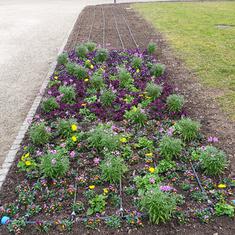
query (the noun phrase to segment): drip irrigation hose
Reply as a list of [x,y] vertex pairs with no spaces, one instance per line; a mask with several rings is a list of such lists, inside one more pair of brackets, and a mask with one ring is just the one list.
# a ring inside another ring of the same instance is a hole
[[[77,194],[77,182],[75,182],[75,191],[74,195],[73,204],[77,203],[76,202]],[[71,220],[74,220],[76,216],[76,212],[74,210],[74,208],[71,214]]]
[[123,207],[122,192],[122,181],[120,177],[119,184],[119,189],[120,203],[120,207],[119,211],[120,209],[120,215],[122,219],[124,215],[123,214],[124,210]]
[[101,7],[102,11],[103,25],[103,39],[102,40],[103,48],[105,48],[105,25],[106,27],[105,23],[105,19],[103,7]]
[[93,20],[90,28],[88,37],[87,41],[89,42],[91,38],[91,35],[94,24],[95,20],[95,8],[94,6],[93,16]]

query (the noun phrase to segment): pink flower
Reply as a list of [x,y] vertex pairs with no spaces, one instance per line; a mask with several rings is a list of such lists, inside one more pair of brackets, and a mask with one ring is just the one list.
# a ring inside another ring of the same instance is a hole
[[161,191],[166,192],[174,190],[174,188],[168,185],[164,186],[161,186],[159,187]]
[[215,143],[219,141],[217,137],[213,137],[212,136],[208,137],[207,141],[211,143]]
[[150,178],[149,181],[152,185],[153,184],[155,183],[155,179],[154,178]]
[[100,159],[96,157],[96,158],[93,159],[93,161],[97,166],[99,164],[100,160]]
[[53,165],[57,164],[55,163],[57,162],[55,158],[54,158],[51,160],[51,164]]
[[70,157],[73,158],[74,158],[76,154],[75,151],[71,151],[70,153]]

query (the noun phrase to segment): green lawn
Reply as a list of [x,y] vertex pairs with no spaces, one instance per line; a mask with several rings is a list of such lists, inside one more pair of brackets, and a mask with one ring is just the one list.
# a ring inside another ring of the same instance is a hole
[[[234,121],[235,119],[235,2],[196,2],[192,3],[154,3],[134,4],[132,7],[138,11],[160,31],[164,33],[166,37],[174,49],[185,62],[187,66],[197,74],[205,85],[216,89],[217,98],[222,107],[230,116]],[[221,24],[234,25],[233,27],[222,29],[215,26]]]

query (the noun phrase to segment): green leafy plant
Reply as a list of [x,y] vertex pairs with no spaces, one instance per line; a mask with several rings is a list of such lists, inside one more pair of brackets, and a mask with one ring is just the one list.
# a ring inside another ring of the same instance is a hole
[[85,121],[89,121],[88,122],[96,120],[96,115],[89,110],[88,108],[84,107],[85,108],[81,108],[79,111],[79,114],[83,116]]
[[89,204],[90,206],[87,211],[87,215],[91,215],[95,213],[100,213],[104,211],[106,206],[106,198],[108,197],[102,194],[99,195],[97,195],[93,198],[89,200]]
[[141,58],[139,57],[133,57],[132,61],[131,64],[132,62],[132,67],[136,69],[140,69],[142,65],[143,62]]
[[53,153],[49,151],[46,155],[42,156],[41,160],[41,164],[40,166],[43,174],[47,177],[52,178],[56,178],[64,176],[68,171],[69,169],[69,159],[67,154],[67,150],[62,148],[57,148]]
[[190,141],[196,139],[198,137],[200,128],[200,123],[197,122],[192,120],[189,118],[182,118],[181,120],[177,121],[175,125],[174,125],[176,133],[177,133],[181,136],[184,141]]
[[77,214],[82,214],[80,213],[84,212],[85,208],[84,203],[82,201],[78,201],[72,204],[72,210]]
[[170,220],[174,213],[176,209],[176,200],[174,196],[172,194],[160,191],[157,187],[148,191],[143,195],[140,201],[141,209],[141,210],[146,211],[149,217],[150,222],[155,224],[159,224],[161,222],[165,223],[166,222]]
[[165,173],[175,168],[176,167],[176,163],[173,161],[165,159],[164,159],[160,161],[159,162],[157,165],[157,172],[161,174],[161,173]]
[[38,123],[32,125],[29,132],[30,138],[33,144],[38,145],[43,145],[49,142],[51,135],[47,129],[47,128],[44,122],[42,122],[38,124]]
[[157,77],[161,76],[163,74],[165,70],[165,66],[161,64],[157,63],[159,64],[153,64],[150,70],[151,75]]
[[161,156],[162,156],[169,160],[180,155],[181,152],[183,147],[182,145],[183,145],[182,141],[180,139],[176,139],[172,137],[168,136],[164,136],[161,140],[159,144],[159,147]]
[[119,139],[118,135],[115,135],[109,126],[101,124],[89,131],[87,140],[89,144],[89,146],[95,148],[100,151],[106,149],[111,150],[115,150],[119,145]]
[[100,166],[102,178],[106,181],[110,182],[111,183],[118,183],[119,181],[124,175],[128,168],[127,167],[123,159],[122,158],[109,154],[111,155],[106,156],[106,159],[102,162]]
[[88,48],[83,44],[81,44],[77,46],[76,49],[76,53],[79,58],[85,58],[88,52]]
[[85,68],[79,65],[75,66],[73,73],[74,76],[79,79],[85,79],[87,76],[87,72]]
[[153,141],[149,139],[145,136],[141,137],[138,138],[138,143],[134,145],[138,148],[145,149],[146,149],[150,151],[152,151],[154,148]]
[[75,88],[71,86],[63,86],[65,85],[59,87],[59,92],[63,95],[61,99],[62,102],[69,104],[73,104],[75,100],[76,97]]
[[101,62],[101,63],[107,60],[109,55],[108,50],[104,48],[100,48],[98,49],[97,49],[96,53],[95,58],[97,62]]
[[72,119],[67,119],[69,120],[63,119],[58,119],[56,124],[56,128],[57,128],[58,135],[65,138],[70,137],[73,131],[71,127],[73,124],[76,125],[77,125],[76,120]]
[[225,169],[228,164],[226,155],[225,154],[223,151],[217,149],[216,147],[212,146],[206,146],[205,150],[201,151],[201,154],[199,158],[200,164],[201,167],[206,174],[211,175],[218,175],[224,172]]
[[60,107],[59,106],[59,105],[56,100],[55,97],[51,97],[47,99],[42,102],[41,106],[44,112],[48,113]]
[[132,78],[130,73],[125,69],[124,68],[120,68],[118,73],[118,77],[120,82],[120,87],[123,88],[131,88],[129,87],[133,86],[133,78]]
[[147,120],[147,117],[144,111],[144,110],[141,109],[140,106],[136,107],[137,106],[132,106],[130,110],[129,111],[125,111],[124,117],[128,120],[133,124],[137,124],[141,126],[145,126],[144,125]]
[[92,42],[86,42],[84,45],[86,46],[89,52],[91,52],[95,50],[96,48],[96,43]]
[[146,91],[148,96],[152,98],[154,100],[160,97],[162,92],[162,88],[161,86],[156,84],[152,82],[151,82],[147,84],[145,91]]
[[116,228],[116,229],[121,227],[121,220],[119,216],[113,215],[114,216],[110,216],[105,220],[105,224],[106,223],[108,227],[112,228]]
[[62,53],[58,56],[57,61],[58,64],[61,65],[66,65],[68,62],[68,54],[69,53],[66,52]]
[[192,199],[194,199],[196,201],[201,203],[206,201],[208,199],[207,196],[204,192],[200,191],[193,191],[191,194]]
[[97,72],[95,72],[92,76],[92,77],[90,81],[91,87],[95,89],[96,91],[100,91],[104,86],[105,88],[104,80],[102,76],[103,75]]
[[100,102],[103,104],[101,105],[107,106],[111,106],[113,102],[116,98],[116,94],[114,93],[110,90],[106,90],[102,91],[102,93],[100,97]]
[[155,43],[151,42],[150,42],[147,47],[147,50],[148,54],[152,55],[156,50],[157,47]]
[[169,111],[174,112],[180,112],[184,104],[184,97],[180,95],[174,94],[170,95],[167,98],[167,106]]
[[15,219],[11,222],[7,224],[7,228],[9,231],[10,232],[14,234],[20,234],[26,226],[26,222],[24,217],[19,217],[21,218]]
[[68,62],[66,65],[66,69],[69,74],[72,75],[73,75],[76,68],[76,64],[71,62]]
[[218,216],[226,215],[230,217],[234,217],[235,215],[235,210],[234,206],[231,205],[224,202],[219,202],[215,205],[214,210],[215,208],[215,214]]

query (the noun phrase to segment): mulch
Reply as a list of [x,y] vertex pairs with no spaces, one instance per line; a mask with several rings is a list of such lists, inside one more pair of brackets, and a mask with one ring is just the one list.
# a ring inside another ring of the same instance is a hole
[[[85,8],[80,15],[68,40],[65,50],[69,51],[74,48],[77,44],[88,40],[96,42],[99,46],[111,49],[114,48],[121,49],[123,46],[128,49],[137,47],[129,31],[130,28],[136,42],[140,48],[145,48],[150,41],[156,42],[158,46],[157,54],[156,55],[161,62],[166,65],[169,80],[178,88],[178,91],[186,97],[188,114],[193,118],[199,120],[202,124],[202,132],[208,136],[217,136],[219,139],[218,147],[222,149],[230,156],[231,164],[229,171],[231,176],[235,176],[235,124],[227,119],[227,118],[219,108],[213,98],[213,90],[205,89],[199,82],[198,78],[183,65],[185,64],[175,56],[162,34],[154,30],[151,24],[142,19],[128,4],[115,5],[90,6]],[[110,230],[104,227],[94,231],[88,230],[83,226],[77,225],[73,231],[65,234],[160,234],[211,234],[235,234],[235,220],[225,217],[221,217],[207,224],[201,224],[195,221],[182,225],[177,225],[173,223],[169,223],[161,225],[147,225],[143,228],[136,229],[130,228],[125,228],[118,230]],[[16,162],[12,168],[2,189],[0,199],[4,201],[4,197],[11,197],[11,192],[15,187],[18,175],[15,174],[16,166]],[[31,230],[29,226],[23,234],[39,234],[38,232]],[[0,228],[0,234],[9,234],[5,227]],[[122,44],[119,38],[116,25],[123,42]],[[49,234],[58,234],[58,231],[50,231]],[[125,23],[124,16],[129,27]]]

